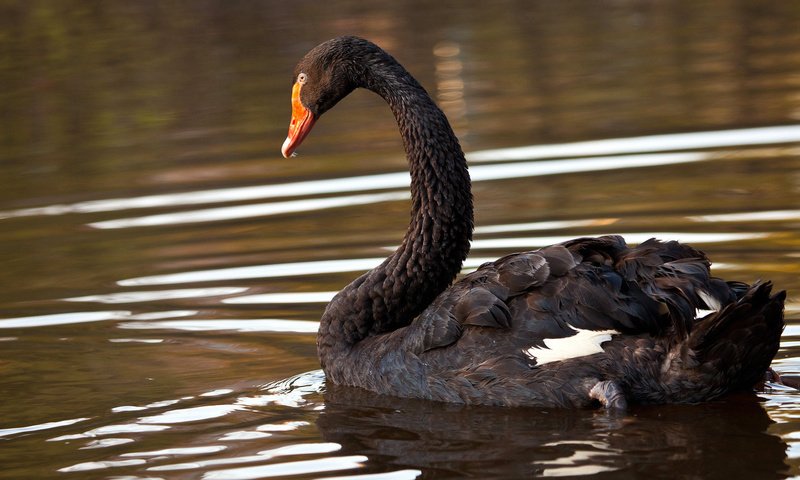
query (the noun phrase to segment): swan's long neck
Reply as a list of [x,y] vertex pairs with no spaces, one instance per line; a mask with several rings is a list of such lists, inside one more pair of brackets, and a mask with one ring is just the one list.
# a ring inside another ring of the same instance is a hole
[[469,249],[473,225],[472,199],[466,161],[459,144],[445,116],[415,79],[387,55],[375,62],[368,63],[362,86],[374,91],[386,100],[395,116],[402,136],[411,172],[412,207],[410,224],[400,247],[378,267],[358,278],[339,293],[328,306],[322,318],[318,338],[318,351],[323,368],[334,362],[338,355],[346,354],[356,343],[369,336],[394,330],[408,324],[433,301],[436,296],[448,287],[460,269]]

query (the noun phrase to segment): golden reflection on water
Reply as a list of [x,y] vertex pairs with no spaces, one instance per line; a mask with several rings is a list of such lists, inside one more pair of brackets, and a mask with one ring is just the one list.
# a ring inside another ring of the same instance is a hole
[[194,5],[130,2],[17,2],[0,6],[0,205],[0,433],[0,478],[92,478],[191,475],[211,478],[385,474],[386,478],[519,476],[611,472],[654,477],[800,474],[800,439],[796,393],[773,386],[762,405],[735,400],[707,406],[643,409],[621,419],[587,413],[477,411],[327,391],[316,361],[314,331],[325,302],[358,273],[377,264],[402,237],[408,213],[408,177],[394,120],[380,99],[361,91],[322,118],[298,158],[282,160],[278,150],[288,122],[290,73],[295,61],[318,41],[346,32],[367,36],[386,47],[417,76],[449,115],[471,162],[478,228],[465,271],[505,253],[582,235],[624,233],[633,243],[655,235],[694,241],[710,254],[720,275],[748,281],[766,277],[790,291],[787,329],[775,366],[781,373],[800,374],[800,265],[800,8],[792,2],[458,2],[413,2],[208,2]]

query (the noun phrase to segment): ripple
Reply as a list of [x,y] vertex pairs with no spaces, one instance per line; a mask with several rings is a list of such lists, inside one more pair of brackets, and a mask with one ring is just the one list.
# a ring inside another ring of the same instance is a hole
[[[0,219],[19,217],[119,211],[146,208],[173,208],[177,206],[207,204],[306,195],[316,195],[399,188],[406,188],[411,184],[408,172],[391,173],[257,186],[205,190],[189,192],[90,201],[0,212]],[[708,153],[694,152],[680,153],[661,153],[583,158],[567,158],[549,161],[520,162],[498,165],[475,165],[469,170],[473,182],[584,172],[646,167],[704,161],[715,158]],[[297,202],[330,202],[330,205],[343,206],[348,202],[363,202],[388,201],[389,197],[379,200],[384,195],[399,197],[408,193],[404,191],[384,194],[290,201],[249,206],[233,207],[229,209],[204,209],[194,218],[208,220],[215,216],[217,220],[247,217],[273,211],[287,212],[310,209],[310,204]],[[159,214],[138,219],[112,220],[90,224],[97,228],[116,228],[164,224],[165,218]],[[183,212],[177,217],[170,217],[178,220],[191,218],[193,212]]]
[[475,227],[474,234],[500,233],[522,231],[553,230],[583,227],[607,226],[619,220],[615,218],[605,218],[603,219],[569,220],[530,222],[524,223],[480,226]]
[[545,468],[541,475],[552,477],[587,475],[591,475],[603,472],[618,470],[620,468],[602,465],[597,463],[598,458],[612,456],[616,456],[621,453],[619,450],[610,448],[606,443],[597,441],[571,441],[569,442],[551,443],[543,444],[543,446],[549,446],[561,448],[574,445],[575,449],[569,456],[546,462],[541,465]]
[[[285,379],[267,384],[262,387],[269,394],[238,398],[236,403],[247,407],[256,406],[279,405],[296,408],[310,403],[306,397],[317,395],[323,391],[325,386],[325,376],[323,370],[314,370],[289,377]],[[309,424],[301,420],[300,422],[284,422],[280,424],[267,424],[256,427],[257,431],[288,431]]]
[[114,338],[107,341],[114,343],[132,343],[153,344],[159,344],[164,342],[164,339],[148,339],[126,338]]
[[[407,191],[299,200],[227,207],[222,207],[95,222],[87,225],[100,229],[112,229],[220,221],[326,209],[383,202],[405,200],[411,196]],[[711,158],[706,153],[686,153],[629,155],[620,157],[599,157],[475,166],[469,170],[473,182],[559,174],[646,167],[702,161]],[[377,188],[373,182],[373,176],[350,178],[349,190],[372,190]],[[407,174],[399,186],[408,186],[410,180]],[[301,190],[296,194],[309,194]]]
[[800,210],[774,210],[770,211],[744,212],[696,216],[687,217],[689,220],[697,222],[738,222],[771,221],[800,220]]
[[134,303],[155,301],[172,299],[195,298],[201,298],[217,296],[232,295],[245,292],[249,289],[245,287],[217,287],[215,288],[205,288],[183,289],[152,291],[122,292],[107,294],[65,298],[62,300],[72,302],[91,302],[109,304]]
[[87,417],[79,418],[45,423],[21,427],[17,427],[0,429],[0,438],[22,433],[27,433],[68,426],[91,419]]
[[269,216],[290,213],[294,213],[384,202],[404,200],[410,198],[410,192],[403,191],[380,194],[363,195],[301,200],[215,208],[111,220],[91,223],[87,226],[99,229],[113,229],[209,222]]
[[107,448],[125,444],[131,443],[135,441],[134,439],[126,438],[107,438],[103,439],[93,440],[89,442],[84,446],[80,448],[81,450],[92,449]]
[[119,324],[119,328],[128,329],[163,329],[187,331],[218,331],[222,330],[242,332],[271,332],[280,333],[284,332],[303,333],[316,333],[320,323],[313,321],[270,319],[225,319],[223,320],[188,320],[141,322],[127,322]]
[[422,470],[406,469],[396,471],[379,473],[348,475],[344,476],[326,477],[326,480],[409,480],[414,479],[422,475]]
[[74,312],[53,314],[0,319],[0,328],[25,328],[49,326],[83,323],[130,318],[131,312],[127,311],[92,311],[90,312]]
[[470,176],[473,182],[497,180],[572,173],[577,173],[671,165],[704,161],[714,158],[711,154],[696,152],[685,152],[687,153],[650,154],[564,159],[474,166],[470,168]]
[[[800,141],[800,126],[785,126],[634,137],[548,145],[538,145],[473,152],[467,155],[469,162],[476,163],[601,155],[587,158],[562,158],[558,160],[496,165],[473,165],[471,171],[472,181],[480,181],[651,166],[693,162],[711,159],[711,155],[702,152],[656,153],[665,151],[732,146],[775,144]],[[218,203],[304,195],[313,195],[408,187],[410,180],[406,171],[383,174],[243,187],[226,188],[125,198],[94,200],[69,204],[59,204],[0,212],[0,219],[31,216],[91,213]],[[208,209],[97,222],[89,225],[101,229],[122,228],[235,219],[404,199],[409,197],[407,192],[392,192],[385,194],[358,195],[319,199],[312,199]]]
[[71,312],[4,319],[0,319],[0,329],[5,328],[27,328],[74,324],[113,320],[154,320],[164,318],[171,318],[195,315],[198,311],[177,311],[151,312],[140,314],[134,314],[129,311],[92,311],[90,312]]
[[171,410],[165,412],[161,414],[140,418],[138,422],[145,425],[150,424],[171,424],[192,422],[222,417],[243,408],[241,406],[226,404],[224,405],[211,405]]
[[197,310],[175,310],[173,311],[149,312],[131,315],[126,318],[129,320],[158,320],[166,318],[176,318],[193,316],[199,313]]
[[310,460],[247,467],[207,472],[201,477],[205,480],[246,480],[270,477],[297,475],[307,475],[342,470],[348,470],[363,467],[363,463],[369,459],[365,456],[361,455],[351,455],[353,456],[332,457]]
[[260,294],[234,297],[223,299],[221,303],[230,304],[288,304],[311,303],[327,303],[339,292],[333,291],[327,291],[325,292],[300,292],[278,293]]
[[686,150],[706,148],[775,144],[800,141],[800,126],[796,125],[728,130],[655,135],[576,142],[560,144],[538,145],[480,151],[469,154],[468,159],[472,162],[491,162],[540,158],[550,158],[566,156],[579,156]]
[[274,424],[266,424],[260,425],[255,429],[260,432],[283,432],[292,431],[296,430],[301,427],[308,426],[310,422],[302,421],[289,421],[284,423]]
[[262,462],[278,457],[286,456],[330,453],[341,449],[341,445],[334,443],[305,443],[299,444],[289,445],[259,452],[255,455],[199,461],[188,463],[172,464],[156,466],[148,468],[149,471],[169,471],[205,468],[212,466]]
[[146,461],[142,459],[131,459],[127,460],[107,461],[86,462],[77,464],[71,466],[58,469],[59,472],[78,472],[87,471],[120,467],[140,465],[146,463]]
[[122,412],[139,411],[157,408],[162,408],[168,406],[174,405],[181,402],[181,399],[169,399],[150,403],[144,406],[125,405],[121,406],[113,407],[110,411],[117,413]]
[[99,436],[120,434],[121,433],[141,433],[161,431],[171,428],[166,425],[143,425],[136,423],[130,424],[123,424],[109,425],[92,429],[80,434],[65,435],[48,439],[48,441],[67,441],[86,438],[91,438]]
[[385,258],[374,258],[346,259],[250,266],[194,271],[134,278],[121,280],[116,283],[121,286],[134,286],[157,285],[203,282],[238,279],[267,278],[302,275],[308,275],[368,270],[380,264]]
[[[238,267],[194,271],[132,278],[118,281],[119,286],[146,286],[247,279],[285,277],[337,273],[367,271],[381,264],[386,258],[382,257],[314,261]],[[482,264],[497,259],[492,257],[470,257],[465,261],[463,266],[467,269],[477,267]],[[315,292],[321,297],[325,292]]]
[[225,388],[227,389],[219,389],[206,392],[199,395],[199,397],[212,397],[228,395],[228,394],[233,393],[233,389],[229,389]]
[[72,213],[94,213],[147,208],[158,208],[188,205],[208,204],[305,195],[313,195],[406,187],[410,184],[410,176],[406,171],[384,174],[306,181],[278,184],[214,189],[177,193],[150,195],[137,197],[94,200],[69,204],[54,205],[0,212],[0,219],[16,217],[47,215],[60,215]]
[[791,324],[786,326],[783,333],[783,337],[795,337],[800,336],[800,325],[791,325]]
[[216,453],[227,449],[227,446],[219,445],[214,445],[212,446],[186,447],[170,448],[159,450],[139,452],[130,452],[121,454],[122,457],[145,457],[168,456],[195,455]]
[[271,436],[271,434],[266,432],[250,431],[236,431],[234,432],[229,432],[220,437],[218,441],[244,441],[257,439],[266,438]]
[[325,443],[302,443],[284,446],[258,452],[258,455],[270,458],[281,456],[302,455],[328,453],[341,450],[341,445],[337,443],[329,442]]

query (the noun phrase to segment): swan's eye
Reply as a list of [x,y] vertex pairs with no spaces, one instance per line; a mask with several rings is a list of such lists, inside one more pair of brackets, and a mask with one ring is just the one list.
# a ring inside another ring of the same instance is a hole
[[307,75],[304,73],[300,73],[297,78],[297,83],[298,83],[302,85],[306,83],[307,79]]

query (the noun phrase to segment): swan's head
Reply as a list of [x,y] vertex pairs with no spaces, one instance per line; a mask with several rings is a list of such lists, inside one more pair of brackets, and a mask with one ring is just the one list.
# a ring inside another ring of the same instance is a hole
[[368,63],[367,56],[381,51],[377,46],[365,40],[355,37],[340,37],[325,42],[310,50],[296,66],[293,73],[292,104],[292,113],[288,135],[281,150],[284,157],[289,158],[308,134],[319,117],[356,88],[364,84],[366,67]]

